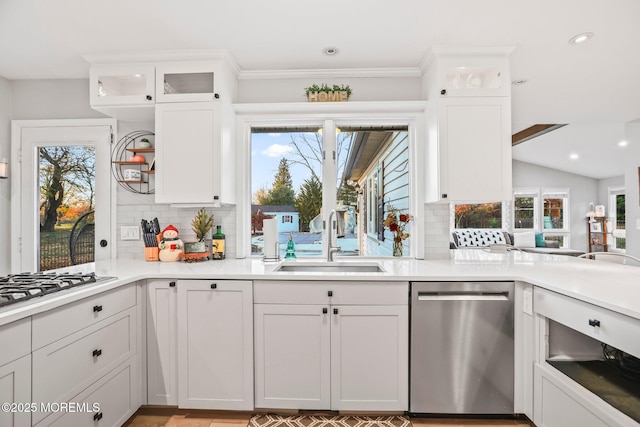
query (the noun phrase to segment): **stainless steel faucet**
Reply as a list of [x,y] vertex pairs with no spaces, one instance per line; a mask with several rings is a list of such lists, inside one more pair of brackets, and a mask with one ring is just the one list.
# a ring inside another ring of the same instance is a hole
[[330,212],[329,217],[327,222],[328,226],[326,229],[328,234],[327,237],[327,261],[331,263],[334,259],[334,253],[341,251],[340,247],[336,246],[332,246],[333,236],[333,232],[332,230],[336,229],[336,238],[337,236],[337,224],[334,228],[336,212],[334,208]]

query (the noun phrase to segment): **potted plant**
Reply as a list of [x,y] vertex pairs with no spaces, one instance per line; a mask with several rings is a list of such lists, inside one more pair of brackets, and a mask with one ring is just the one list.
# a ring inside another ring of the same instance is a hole
[[[207,249],[205,241],[207,234],[211,231],[213,226],[214,216],[212,215],[208,215],[205,208],[201,208],[197,213],[191,223],[192,230],[196,235],[196,237],[201,244],[202,244],[201,249],[202,248],[201,252],[205,252]],[[209,243],[208,247],[210,251],[211,246]]]
[[330,102],[347,101],[351,95],[352,91],[349,85],[335,85],[330,86],[325,83],[320,85],[314,84],[305,88],[305,94],[309,102]]

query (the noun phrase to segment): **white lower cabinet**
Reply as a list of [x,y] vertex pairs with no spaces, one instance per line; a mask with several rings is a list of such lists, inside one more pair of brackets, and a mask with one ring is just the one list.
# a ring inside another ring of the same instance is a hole
[[177,290],[176,281],[164,280],[154,280],[147,283],[147,404],[164,405],[178,405],[178,377],[177,372],[178,368],[177,309]]
[[260,408],[274,408],[327,409],[331,406],[330,365],[331,361],[330,352],[331,339],[330,334],[330,316],[328,312],[328,306],[255,304],[255,356],[256,382],[255,405]]
[[181,408],[208,409],[253,410],[253,330],[252,281],[217,280],[181,280],[177,282],[178,294],[178,401]]
[[408,410],[408,283],[387,284],[324,282],[255,282],[255,356],[256,384],[255,407],[264,408],[329,410],[404,411]]
[[623,412],[638,414],[628,406],[638,399],[624,384],[628,381],[612,361],[604,362],[603,345],[611,346],[636,357],[640,357],[640,346],[636,340],[627,337],[637,337],[640,332],[640,320],[591,304],[547,290],[534,288],[534,307],[536,314],[536,358],[534,368],[534,415],[533,420],[538,427],[555,427],[578,426],[584,427],[619,426],[638,426],[638,422]]
[[115,369],[95,383],[73,399],[73,409],[60,411],[51,415],[41,422],[37,426],[66,427],[70,426],[79,427],[103,427],[110,426],[117,427],[123,425],[128,418],[137,410],[138,404],[134,395],[134,389],[129,385],[138,380],[137,362],[133,359]]
[[[0,366],[0,403],[6,403],[19,405],[28,404],[31,400],[31,355],[27,354],[21,358]],[[4,410],[0,411],[0,426],[13,427],[25,427],[31,425],[31,413],[17,406],[9,411]]]

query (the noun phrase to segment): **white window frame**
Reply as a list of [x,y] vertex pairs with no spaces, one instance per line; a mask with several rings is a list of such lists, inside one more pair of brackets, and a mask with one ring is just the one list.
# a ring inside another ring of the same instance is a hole
[[[540,198],[539,221],[539,227],[538,231],[543,233],[544,237],[551,236],[562,236],[563,238],[562,248],[569,248],[570,246],[571,235],[570,218],[570,188],[542,188]],[[545,198],[563,198],[563,227],[550,229],[544,228],[544,204]]]
[[[271,127],[312,126],[323,127],[323,135],[335,141],[335,127],[366,126],[400,126],[407,127],[409,140],[410,200],[410,212],[419,217],[424,211],[426,176],[424,165],[426,161],[426,147],[422,142],[427,139],[425,113],[428,103],[423,101],[404,101],[400,102],[365,102],[356,104],[342,103],[317,103],[305,104],[303,109],[299,103],[274,104],[270,103],[254,104],[235,104],[233,108],[236,116],[236,139],[238,143],[236,154],[236,194],[238,203],[236,205],[236,229],[237,237],[236,256],[241,259],[251,255],[250,245],[251,227],[251,183],[249,178],[251,169],[251,129],[255,127]],[[413,221],[412,226],[412,237],[409,242],[411,256],[418,259],[424,259],[424,226],[422,221]],[[333,196],[335,206],[336,192],[323,192],[323,206],[331,206],[324,200]],[[323,256],[326,256],[326,236],[323,232]],[[323,220],[328,220],[329,211],[323,208]]]
[[[540,229],[540,219],[541,215],[540,202],[540,189],[524,188],[519,188],[513,190],[513,197],[512,204],[513,208],[511,213],[512,227],[512,232],[537,231]],[[516,228],[515,207],[515,198],[533,197],[533,228]]]
[[616,197],[619,195],[626,195],[625,188],[624,186],[614,186],[612,187],[608,187],[609,211],[610,212],[609,219],[609,225],[606,229],[610,235],[609,240],[610,240],[609,249],[614,252],[626,253],[626,249],[620,249],[616,247],[616,238],[626,238],[626,228],[621,230],[617,229],[617,204]]

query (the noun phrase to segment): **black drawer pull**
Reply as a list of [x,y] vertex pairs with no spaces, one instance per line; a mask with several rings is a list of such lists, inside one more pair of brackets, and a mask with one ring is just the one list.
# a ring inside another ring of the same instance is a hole
[[102,412],[95,413],[93,417],[94,421],[98,421],[102,419],[103,417],[103,416]]
[[325,314],[329,313],[328,312],[328,310],[326,307],[322,309],[322,313]]
[[217,284],[216,283],[212,283],[210,286],[211,289],[215,289],[217,288]]
[[336,314],[337,316],[338,312],[338,308],[334,308],[333,310],[333,314]]
[[333,295],[333,294],[332,290],[329,290],[328,293],[328,297],[332,297]]
[[174,281],[170,282],[169,283],[169,287],[174,287],[176,286],[176,282]]
[[102,305],[95,305],[93,308],[93,312],[101,312],[103,309]]
[[600,321],[596,319],[589,319],[588,324],[591,326],[596,327],[600,327]]
[[93,357],[98,357],[102,354],[102,350],[100,349],[96,349],[94,350],[93,351]]

